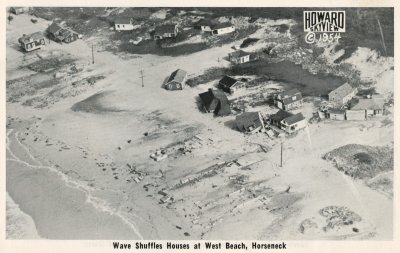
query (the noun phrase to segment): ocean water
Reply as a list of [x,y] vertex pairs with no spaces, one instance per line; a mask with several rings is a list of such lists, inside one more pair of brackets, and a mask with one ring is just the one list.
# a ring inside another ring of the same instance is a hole
[[32,217],[23,212],[10,196],[7,191],[6,196],[6,239],[39,239],[41,238],[37,231],[35,223]]

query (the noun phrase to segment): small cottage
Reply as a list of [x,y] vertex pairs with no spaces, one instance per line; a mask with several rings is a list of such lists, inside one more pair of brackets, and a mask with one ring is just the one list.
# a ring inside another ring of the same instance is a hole
[[262,116],[260,112],[245,112],[237,116],[235,121],[237,129],[242,132],[249,133],[253,133],[261,131],[265,129],[264,121]]
[[228,76],[224,76],[219,82],[219,88],[228,93],[233,94],[235,91],[240,90],[245,88],[245,83]]
[[41,32],[36,32],[28,35],[24,35],[20,38],[18,40],[19,43],[21,48],[28,52],[38,49],[39,49],[45,46],[45,38]]
[[235,64],[240,64],[245,63],[250,61],[250,56],[251,54],[247,52],[245,52],[241,50],[238,50],[231,53],[229,53],[229,61]]
[[178,29],[177,25],[173,24],[168,24],[170,25],[162,25],[155,28],[154,37],[155,40],[163,39],[168,38],[172,38],[176,37],[178,33]]
[[50,38],[57,42],[61,42],[70,43],[77,40],[80,36],[78,33],[68,28],[65,28],[61,26],[55,22],[54,22],[47,28],[47,32]]
[[115,25],[115,30],[118,31],[127,31],[132,30],[134,29],[133,22],[133,18],[127,17],[117,17],[114,23]]
[[219,35],[231,33],[235,31],[235,26],[230,23],[218,23],[220,24],[213,25],[211,26],[212,32],[212,34],[217,35]]
[[205,111],[209,113],[212,112],[216,115],[219,116],[225,116],[230,114],[230,105],[229,101],[223,91],[218,90],[214,90],[210,88],[208,91],[203,93],[199,94],[200,99],[202,103],[202,106]]
[[179,69],[178,69],[173,72],[172,73],[165,84],[165,89],[170,90],[182,90],[185,85],[185,84],[187,77],[187,72],[183,70]]
[[[375,97],[377,98],[365,99],[359,99],[357,103],[348,110],[347,109],[346,114],[352,115],[347,119],[356,119],[354,120],[367,119],[368,117],[375,116],[382,116],[384,112],[384,101],[379,97]],[[354,117],[350,117],[355,115],[355,114],[359,116],[355,118]],[[364,118],[361,117],[362,114],[364,114]]]
[[271,124],[276,126],[288,133],[293,133],[301,129],[306,127],[307,125],[306,121],[302,113],[293,114],[289,112],[281,110],[277,112],[277,113],[270,116],[270,122]]
[[329,101],[342,105],[347,103],[349,101],[356,95],[357,91],[357,89],[352,87],[350,84],[346,83],[345,83],[329,93],[328,95],[329,97]]
[[275,106],[282,110],[289,110],[301,107],[303,101],[301,92],[296,89],[292,89],[290,90],[281,92],[281,93],[276,96],[275,95],[274,102]]

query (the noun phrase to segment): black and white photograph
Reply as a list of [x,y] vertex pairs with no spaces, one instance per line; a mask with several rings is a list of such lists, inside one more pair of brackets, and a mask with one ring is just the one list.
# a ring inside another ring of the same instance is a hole
[[[301,7],[175,6],[112,6],[97,5],[93,6],[23,6],[10,4],[5,7],[5,103],[4,142],[5,156],[5,240],[133,240],[143,249],[157,249],[157,244],[141,240],[202,241],[224,240],[234,242],[229,246],[223,244],[222,249],[263,249],[262,241],[393,241],[395,228],[394,181],[395,114],[394,109],[394,61],[395,7]],[[260,244],[241,245],[234,240],[251,240]]]

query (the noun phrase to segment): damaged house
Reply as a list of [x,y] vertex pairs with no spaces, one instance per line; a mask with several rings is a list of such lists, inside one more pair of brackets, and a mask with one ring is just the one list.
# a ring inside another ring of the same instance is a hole
[[165,84],[165,89],[170,90],[182,90],[185,84],[187,77],[187,72],[181,69],[178,69],[173,72],[172,72],[170,76]]
[[301,92],[296,89],[286,91],[282,92],[276,96],[275,95],[274,102],[275,106],[282,110],[289,110],[301,107],[303,102],[303,100]]
[[53,22],[47,29],[48,36],[52,39],[57,42],[62,42],[69,43],[77,40],[80,36],[78,33],[68,28],[65,28],[61,26],[55,22]]
[[242,132],[247,133],[253,133],[257,132],[262,131],[265,129],[264,120],[260,112],[245,112],[235,117],[237,118],[235,120],[235,121],[237,129]]
[[209,113],[212,112],[217,116],[225,116],[230,114],[230,104],[224,92],[219,90],[214,90],[210,88],[208,91],[203,93],[199,94],[200,99],[202,103],[202,107],[203,107],[205,111]]
[[240,90],[245,88],[245,83],[228,76],[224,76],[219,82],[219,88],[228,93],[233,94],[235,91]]
[[306,127],[307,125],[306,121],[302,113],[293,114],[289,112],[281,110],[280,110],[275,114],[271,115],[269,119],[271,124],[283,130],[288,133],[293,133],[297,131]]

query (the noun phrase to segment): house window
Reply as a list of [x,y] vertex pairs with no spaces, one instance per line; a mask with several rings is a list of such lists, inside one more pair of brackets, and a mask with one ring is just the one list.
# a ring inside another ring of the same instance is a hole
[[125,25],[122,25],[123,28],[125,28]]
[[180,84],[178,84],[180,83],[176,84],[176,86],[179,90],[181,88]]
[[117,28],[120,28],[120,25],[117,25]]

